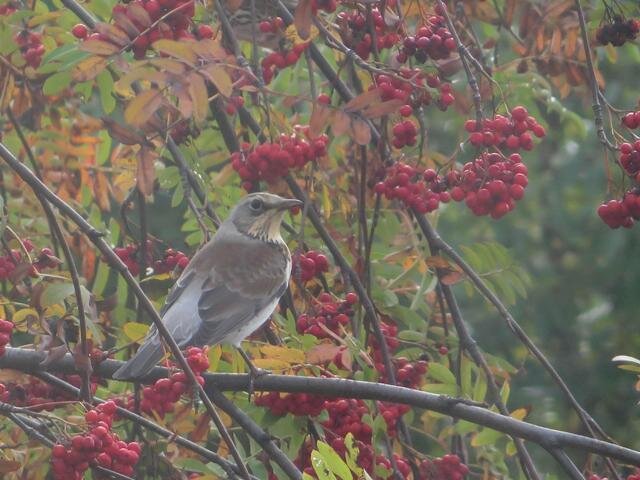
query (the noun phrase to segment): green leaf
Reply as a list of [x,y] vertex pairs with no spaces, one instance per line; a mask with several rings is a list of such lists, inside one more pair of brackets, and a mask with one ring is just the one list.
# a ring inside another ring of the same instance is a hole
[[318,441],[316,447],[324,459],[329,469],[341,479],[344,480],[352,480],[352,475],[348,466],[336,452],[329,445],[322,441]]
[[44,83],[42,88],[45,95],[55,95],[59,93],[70,85],[72,79],[70,71],[62,71],[49,76]]
[[98,165],[104,165],[109,158],[111,152],[112,140],[107,130],[102,130],[97,134],[100,141],[97,146],[96,158]]
[[44,308],[57,304],[61,304],[68,296],[74,293],[74,288],[71,282],[58,282],[54,283],[49,283],[45,288],[40,299],[40,305]]
[[510,384],[508,381],[504,381],[500,391],[500,395],[502,402],[506,405],[508,401],[510,394]]
[[113,78],[108,69],[104,69],[96,78],[96,80],[102,106],[105,113],[108,114],[112,112],[116,105],[116,100],[113,95],[113,89],[114,83]]
[[440,363],[435,362],[431,362],[429,365],[428,371],[427,373],[429,378],[445,384],[457,385],[456,379],[454,375],[447,367]]
[[460,375],[462,395],[467,396],[471,394],[471,381],[472,363],[467,357],[462,357],[462,359],[460,371]]
[[487,389],[487,382],[485,376],[483,372],[477,372],[477,375],[472,395],[472,400],[481,402],[484,401],[486,395]]
[[453,384],[432,383],[423,385],[421,389],[426,392],[439,395],[458,396],[458,386]]
[[318,450],[313,450],[311,454],[311,463],[315,473],[318,477],[318,480],[337,480],[336,476],[330,470],[324,457],[320,454]]
[[471,441],[471,446],[478,447],[486,445],[495,445],[499,438],[505,434],[488,428],[484,428],[484,429],[473,437]]

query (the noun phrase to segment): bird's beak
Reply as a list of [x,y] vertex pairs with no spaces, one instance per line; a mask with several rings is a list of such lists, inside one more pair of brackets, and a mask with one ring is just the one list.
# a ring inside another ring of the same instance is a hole
[[282,200],[278,202],[275,206],[276,209],[281,210],[285,210],[290,209],[294,207],[299,207],[303,205],[303,202],[297,199],[282,199]]

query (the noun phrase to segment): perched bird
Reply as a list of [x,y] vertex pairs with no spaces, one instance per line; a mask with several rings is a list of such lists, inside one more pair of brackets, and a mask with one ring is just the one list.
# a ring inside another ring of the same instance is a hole
[[[287,287],[291,271],[291,255],[281,236],[280,225],[287,210],[303,203],[296,199],[286,199],[270,193],[254,193],[246,196],[237,204],[211,240],[196,253],[169,293],[161,313],[163,322],[180,347],[213,345],[221,343],[230,343],[239,349],[254,374],[257,372],[240,346],[242,340],[253,332],[269,318]],[[164,356],[164,350],[158,331],[153,327],[135,355],[115,372],[113,377],[117,379],[135,379],[143,376],[155,366]]]

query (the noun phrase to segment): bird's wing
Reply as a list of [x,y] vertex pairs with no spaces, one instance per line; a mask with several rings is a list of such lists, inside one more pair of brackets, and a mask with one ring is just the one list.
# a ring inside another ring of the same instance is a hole
[[285,243],[269,243],[249,238],[241,234],[220,236],[202,248],[195,256],[169,293],[162,311],[164,323],[180,345],[210,345],[222,341],[241,326],[249,324],[285,292],[290,271],[290,256]]
[[202,285],[202,293],[198,302],[198,312],[203,324],[191,340],[197,344],[214,344],[223,340],[229,335],[247,325],[254,325],[255,329],[271,314],[264,309],[273,309],[277,300],[284,292],[287,286],[290,269],[289,253],[285,244],[269,243],[248,238],[243,236],[227,243],[224,247],[224,254],[211,257],[212,263],[208,276]]

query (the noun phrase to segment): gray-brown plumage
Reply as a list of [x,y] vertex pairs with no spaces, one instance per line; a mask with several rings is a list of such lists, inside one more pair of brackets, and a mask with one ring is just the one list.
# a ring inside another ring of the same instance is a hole
[[[270,316],[287,287],[291,270],[291,260],[290,253],[280,234],[280,228],[283,217],[287,210],[302,203],[298,200],[287,199],[268,193],[255,193],[246,196],[235,206],[227,220],[223,222],[214,237],[196,253],[169,293],[161,313],[163,322],[180,347],[214,345],[220,343],[229,343],[239,348],[242,340],[264,323]],[[157,364],[165,354],[157,330],[153,328],[135,355],[114,373],[114,379],[134,379],[143,376]]]

